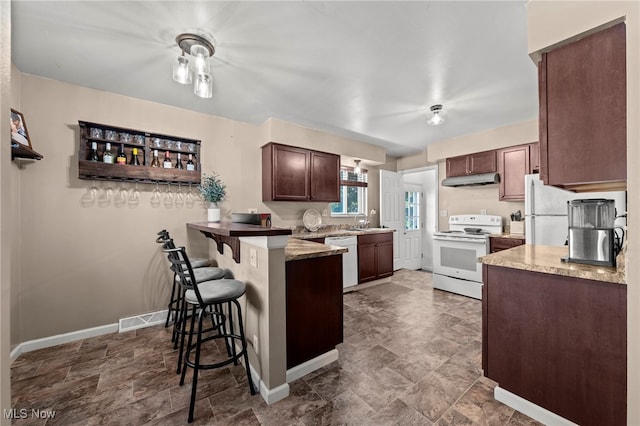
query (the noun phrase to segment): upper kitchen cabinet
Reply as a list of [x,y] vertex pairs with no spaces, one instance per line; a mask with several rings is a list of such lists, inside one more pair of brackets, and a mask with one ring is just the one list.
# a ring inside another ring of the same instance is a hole
[[498,166],[498,171],[500,175],[499,196],[499,200],[504,201],[515,201],[524,200],[525,196],[524,175],[536,172],[536,165],[539,169],[539,143],[532,143],[501,149],[497,151]]
[[621,23],[609,28],[543,54],[539,64],[540,148],[541,176],[544,183],[577,191],[626,189],[626,47],[625,24]]
[[496,172],[497,168],[496,161],[496,151],[486,151],[462,156],[452,157],[446,159],[446,176],[451,177]]
[[304,201],[335,202],[340,200],[339,183],[340,157],[337,155],[273,143],[269,143],[262,147],[262,185],[263,201]]

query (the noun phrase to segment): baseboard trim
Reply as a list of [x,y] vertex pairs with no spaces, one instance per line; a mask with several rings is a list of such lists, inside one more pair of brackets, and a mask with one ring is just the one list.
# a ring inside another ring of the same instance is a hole
[[259,392],[262,397],[267,404],[270,405],[279,401],[289,396],[289,384],[285,383],[273,389],[269,389],[266,385],[261,379],[259,375],[254,368],[250,364],[250,370],[254,384],[259,387]]
[[287,383],[292,382],[335,361],[339,358],[338,350],[334,349],[311,360],[305,362],[286,371],[286,379]]
[[576,424],[523,398],[497,386],[494,389],[494,398],[499,401],[508,406],[532,418],[537,421],[546,425],[567,426],[577,426]]
[[375,280],[364,283],[351,286],[343,288],[343,293],[346,293],[354,291],[361,290],[371,287],[383,284],[391,283],[391,277],[386,277],[379,279]]
[[36,350],[54,346],[100,335],[117,332],[118,330],[118,323],[105,325],[76,331],[52,336],[23,342],[17,345],[10,354],[10,359],[12,363],[20,354]]

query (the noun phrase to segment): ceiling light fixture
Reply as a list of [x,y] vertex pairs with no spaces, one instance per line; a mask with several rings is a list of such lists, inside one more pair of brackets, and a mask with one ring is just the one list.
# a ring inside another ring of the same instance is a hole
[[354,173],[359,174],[361,173],[361,169],[360,164],[361,160],[354,160],[355,164]]
[[427,121],[428,125],[438,125],[443,124],[446,120],[446,111],[441,104],[437,104],[430,107],[429,117]]
[[181,84],[194,84],[194,94],[202,98],[211,98],[213,91],[213,84],[210,69],[209,59],[216,52],[213,44],[201,36],[190,33],[184,33],[176,36],[176,41],[181,50],[181,54],[177,59],[173,66],[173,80]]

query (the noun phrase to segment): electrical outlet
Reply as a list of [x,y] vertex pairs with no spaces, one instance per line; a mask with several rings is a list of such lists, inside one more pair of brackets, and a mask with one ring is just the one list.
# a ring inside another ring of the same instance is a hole
[[446,210],[440,210],[440,215],[441,217],[445,217],[448,216],[448,211]]
[[258,337],[255,335],[253,335],[253,344],[254,350],[256,354],[257,356],[259,352],[258,345]]
[[257,208],[249,208],[248,211],[248,213],[258,213],[258,212]]
[[249,261],[250,265],[256,268],[257,268],[257,250],[254,248],[249,247]]
[[322,215],[323,217],[327,217],[328,215],[328,209],[323,209],[322,211]]
[[485,215],[487,214],[487,210],[485,209],[481,209],[480,212],[481,215]]

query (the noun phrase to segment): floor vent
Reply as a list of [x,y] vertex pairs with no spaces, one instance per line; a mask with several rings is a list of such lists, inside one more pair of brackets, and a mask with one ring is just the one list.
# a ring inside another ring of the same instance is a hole
[[126,318],[119,319],[119,332],[123,332],[130,331],[155,325],[159,324],[163,324],[166,320],[167,310],[162,310],[164,311],[159,311]]

